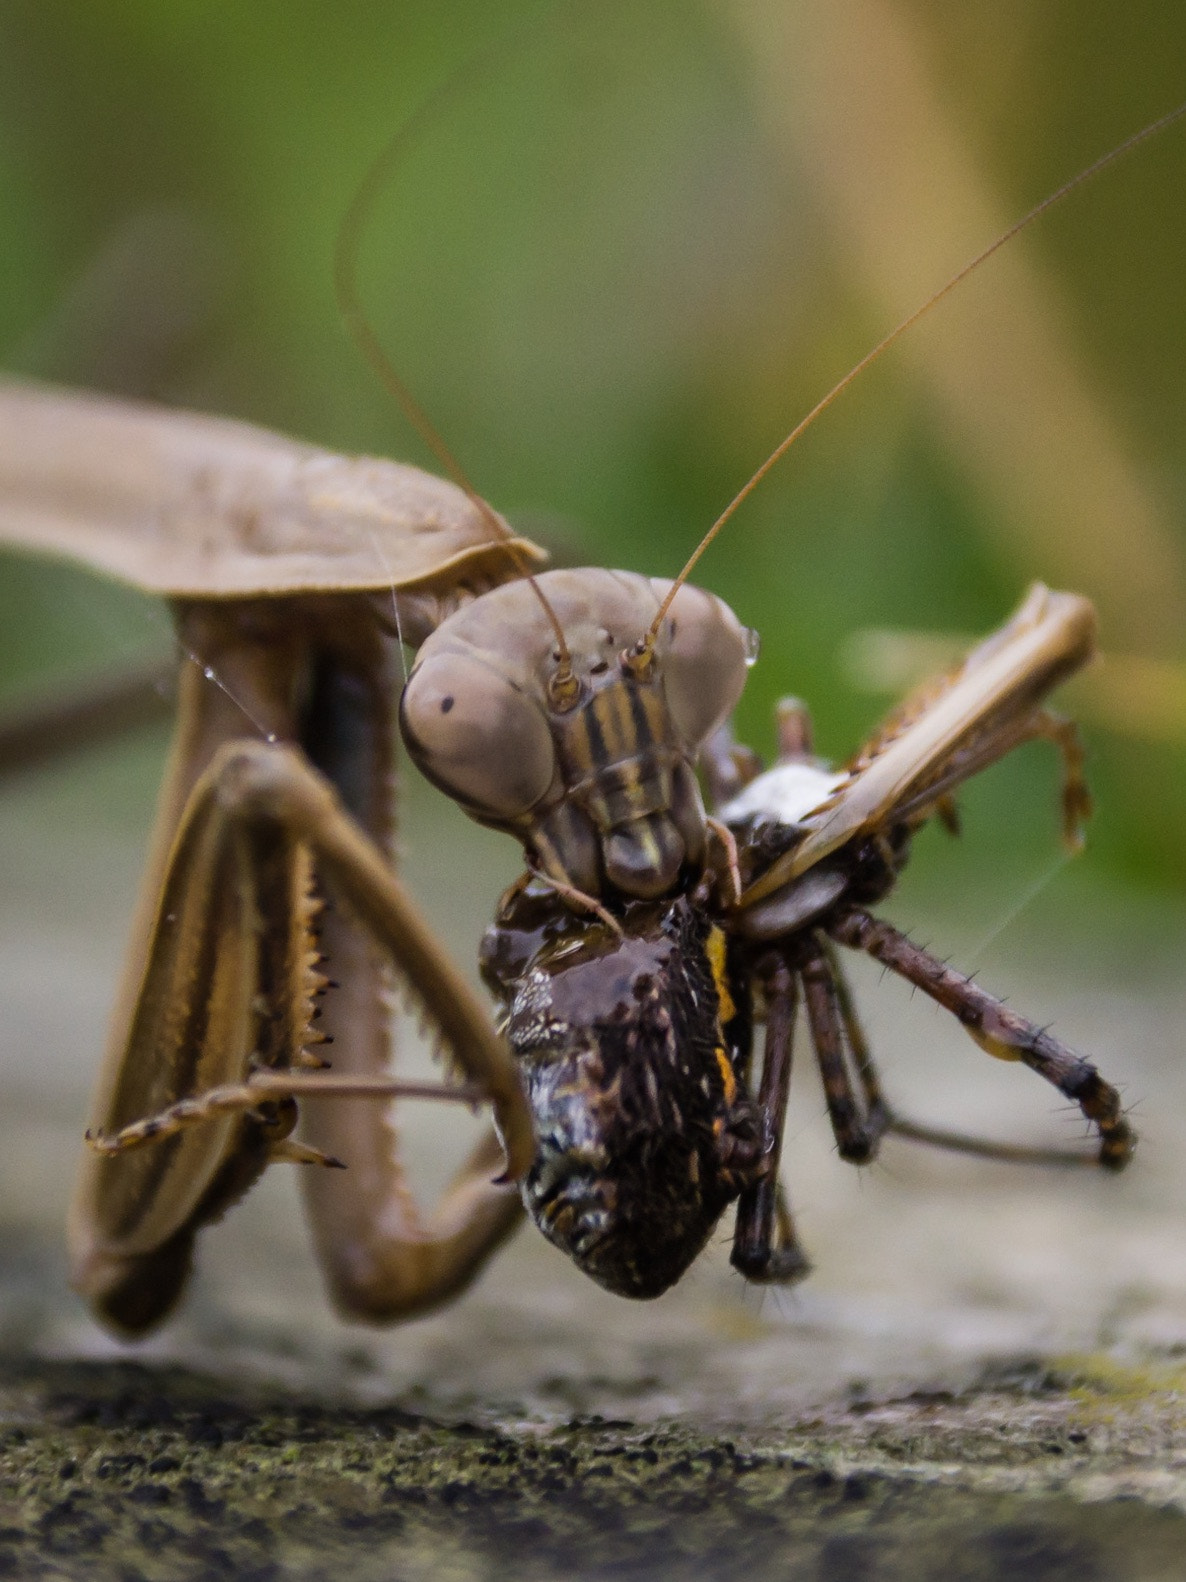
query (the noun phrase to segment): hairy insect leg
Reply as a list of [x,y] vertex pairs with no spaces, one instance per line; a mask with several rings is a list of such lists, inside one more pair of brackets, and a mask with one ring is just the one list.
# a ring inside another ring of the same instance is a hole
[[1071,851],[1079,851],[1084,843],[1083,827],[1091,816],[1093,803],[1084,773],[1085,755],[1076,722],[1044,709],[1035,714],[1032,724],[1032,737],[1052,741],[1061,756],[1063,768],[1062,800],[1064,841]]
[[[800,968],[808,1021],[823,1082],[828,1111],[840,1156],[851,1163],[867,1164],[876,1156],[880,1141],[891,1120],[846,988],[823,941],[807,956]],[[849,1064],[851,1058],[862,1090],[862,1102],[857,1099]]]
[[758,1099],[763,1124],[763,1156],[760,1177],[742,1192],[738,1205],[731,1262],[747,1279],[756,1283],[791,1283],[805,1276],[811,1267],[797,1239],[790,1211],[778,1179],[778,1172],[791,1074],[793,1033],[798,997],[797,979],[785,962],[779,958],[765,981],[767,1008],[764,1060]]
[[1085,755],[1075,722],[1043,709],[1032,713],[1019,722],[983,732],[953,754],[943,770],[921,792],[899,804],[895,816],[907,820],[934,812],[954,835],[959,829],[953,794],[959,786],[1018,747],[1033,740],[1049,740],[1060,753],[1063,772],[1061,795],[1064,844],[1074,853],[1083,846],[1083,828],[1092,813],[1092,799],[1084,774]]
[[912,1121],[886,1102],[848,984],[833,947],[827,946],[845,1038],[864,1091],[867,1113],[884,1113],[884,1130],[897,1136],[938,1148],[1002,1162],[1062,1167],[1096,1167],[1096,1159],[1091,1155],[1048,1147],[1014,1145]]
[[811,1264],[798,1239],[797,1232],[786,1189],[780,1179],[776,1184],[774,1215],[777,1243],[776,1259],[780,1270],[779,1283],[795,1283],[811,1272]]
[[[489,1131],[426,1220],[401,1182],[399,1196],[401,1232],[393,1238],[390,1216],[371,1234],[369,1225],[351,1242],[352,1264],[360,1263],[360,1239],[381,1241],[382,1279],[374,1275],[376,1248],[369,1249],[372,1265],[361,1303],[356,1285],[334,1288],[340,1304],[349,1315],[375,1318],[406,1317],[446,1301],[468,1283],[491,1252],[515,1229],[523,1213],[517,1193],[492,1187],[491,1177],[503,1155],[496,1133]],[[266,1163],[287,1162],[345,1169],[347,1162],[290,1136],[297,1119],[296,1098],[344,1099],[440,1098],[477,1104],[483,1095],[476,1089],[391,1080],[357,1080],[327,1072],[296,1073],[264,1072],[242,1084],[227,1085],[179,1102],[158,1116],[130,1125],[109,1139],[88,1135],[88,1142],[101,1153],[114,1155],[132,1147],[161,1142],[176,1133],[226,1114],[247,1114],[261,1130],[266,1143]]]
[[1098,1168],[1100,1161],[1095,1155],[1051,1147],[1014,1145],[913,1121],[894,1115],[887,1130],[907,1140],[947,1151],[1004,1163],[1060,1168]]
[[874,1116],[885,1113],[888,1125],[896,1118],[884,1095],[864,1030],[857,1013],[851,989],[836,950],[829,940],[820,933],[818,938],[826,954],[832,973],[832,981],[845,1038],[855,1066],[865,1099],[866,1113]]
[[[915,945],[888,924],[858,909],[834,919],[827,930],[837,942],[867,952],[890,970],[905,978],[955,1015],[974,1041],[994,1057],[1022,1062],[1078,1105],[1085,1119],[1095,1127],[1101,1140],[1095,1162],[1114,1171],[1127,1165],[1135,1145],[1135,1136],[1124,1115],[1117,1091],[1101,1077],[1095,1067],[965,977]],[[894,1127],[905,1135],[969,1151],[982,1151],[975,1139],[960,1139],[957,1134],[927,1133],[927,1129],[903,1123]],[[1060,1154],[1053,1150],[1041,1156],[1041,1162],[1091,1160],[1082,1154]]]

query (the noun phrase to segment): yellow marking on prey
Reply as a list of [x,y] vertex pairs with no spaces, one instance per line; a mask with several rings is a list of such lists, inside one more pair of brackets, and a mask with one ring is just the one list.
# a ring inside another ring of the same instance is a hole
[[[718,1009],[717,1024],[719,1030],[736,1016],[737,1008],[729,989],[727,978],[727,941],[723,931],[715,926],[710,931],[706,944],[706,952],[718,995]],[[726,1105],[733,1106],[737,1093],[737,1081],[729,1055],[722,1044],[718,1044],[714,1051],[722,1077]],[[714,1126],[714,1132],[719,1136],[723,1121]]]
[[718,1021],[722,1026],[732,1020],[737,1014],[737,1008],[730,991],[727,976],[727,940],[723,930],[713,925],[706,943],[706,950],[719,1000]]
[[[717,1045],[715,1053],[724,1084],[724,1095],[726,1104],[730,1106],[734,1103],[737,1091],[737,1083],[731,1062],[723,1047]],[[718,1128],[714,1125],[714,1130],[719,1132]]]

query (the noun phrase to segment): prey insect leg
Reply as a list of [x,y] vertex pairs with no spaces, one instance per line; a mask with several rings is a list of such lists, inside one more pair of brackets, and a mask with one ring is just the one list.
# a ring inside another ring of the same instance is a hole
[[867,1117],[886,1117],[879,1125],[890,1126],[897,1120],[885,1099],[864,1031],[856,1012],[851,990],[835,949],[829,941],[821,935],[820,939],[831,969],[833,986],[847,1044],[863,1091]]
[[861,1024],[857,1016],[850,989],[830,942],[828,952],[845,1038],[864,1091],[867,1113],[884,1115],[884,1130],[897,1136],[946,1150],[1003,1162],[1061,1167],[1095,1167],[1097,1161],[1091,1155],[1050,1147],[1037,1147],[1004,1143],[913,1121],[903,1116],[885,1100]]
[[1035,714],[1032,730],[1034,737],[1050,740],[1061,754],[1063,768],[1062,800],[1065,842],[1070,849],[1077,851],[1083,846],[1083,828],[1092,813],[1092,798],[1084,774],[1085,753],[1075,722],[1044,709]]
[[[824,945],[808,954],[800,969],[808,1020],[824,1087],[829,1114],[840,1157],[850,1162],[864,1165],[874,1158],[890,1119],[846,990],[842,992],[837,969]],[[863,1104],[858,1101],[849,1064],[850,1057],[855,1066],[863,1092]]]
[[1061,754],[1063,773],[1061,796],[1064,841],[1069,850],[1078,851],[1083,845],[1083,828],[1092,812],[1092,798],[1083,772],[1085,756],[1076,723],[1042,708],[1011,727],[986,730],[952,754],[944,769],[915,795],[899,804],[895,814],[906,822],[934,810],[954,834],[959,832],[952,793],[960,786],[1019,746],[1034,740],[1049,740]]
[[[833,939],[842,944],[865,951],[889,969],[904,978],[956,1015],[973,1040],[996,1058],[1021,1061],[1074,1102],[1099,1134],[1098,1164],[1118,1171],[1130,1160],[1136,1137],[1124,1116],[1117,1091],[1101,1077],[1094,1066],[963,976],[921,949],[885,922],[855,908],[834,920],[827,929]],[[923,1127],[909,1132],[923,1140]]]
[[812,718],[808,706],[800,699],[788,696],[778,700],[775,710],[778,748],[778,762],[782,764],[814,761],[814,738]]
[[[726,723],[717,729],[701,747],[699,765],[707,786],[712,806],[717,810],[752,782],[762,771],[762,762],[754,751],[736,740],[731,723]],[[807,705],[800,699],[790,696],[779,699],[775,712],[779,764],[814,762],[812,718]]]
[[765,1050],[759,1098],[763,1129],[763,1168],[759,1179],[743,1191],[739,1200],[731,1262],[749,1280],[762,1283],[790,1283],[805,1276],[811,1267],[796,1237],[793,1221],[777,1178],[791,1073],[793,1031],[798,999],[797,980],[784,960],[778,958],[765,983],[767,1006]]
[[700,752],[699,766],[708,794],[709,805],[714,809],[719,809],[762,772],[762,762],[753,750],[736,740],[731,723],[726,723],[718,728],[703,745]]

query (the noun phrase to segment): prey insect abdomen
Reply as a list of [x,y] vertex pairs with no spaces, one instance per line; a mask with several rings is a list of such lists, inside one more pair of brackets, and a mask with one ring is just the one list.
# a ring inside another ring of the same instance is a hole
[[[600,924],[567,926],[551,899],[525,893],[487,934],[486,969],[508,999],[507,1036],[518,1060],[537,1129],[537,1156],[521,1188],[527,1209],[544,1234],[605,1288],[635,1298],[655,1297],[677,1280],[701,1249],[723,1210],[747,1184],[761,1163],[762,1145],[756,1110],[748,1095],[750,1025],[749,990],[719,929],[685,899],[628,907],[619,936]],[[555,914],[550,934],[523,970],[503,956],[504,938],[534,909]]]

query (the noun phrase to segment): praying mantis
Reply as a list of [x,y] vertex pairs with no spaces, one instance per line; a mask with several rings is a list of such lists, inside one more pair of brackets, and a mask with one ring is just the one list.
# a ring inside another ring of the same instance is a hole
[[[133,1333],[152,1325],[177,1299],[197,1227],[233,1203],[272,1158],[349,1166],[344,1176],[314,1168],[319,1240],[339,1304],[362,1317],[407,1316],[451,1297],[512,1228],[522,1210],[513,1182],[557,1171],[536,1157],[538,1119],[507,1049],[419,928],[383,863],[385,755],[393,727],[393,643],[423,643],[505,587],[519,589],[510,630],[526,631],[533,606],[521,574],[541,563],[534,545],[504,531],[461,490],[328,457],[213,421],[12,389],[5,432],[36,483],[87,500],[80,524],[44,499],[5,531],[11,541],[67,552],[168,595],[175,605],[187,654],[181,720],[143,907],[93,1125],[102,1138],[154,1123],[113,1155],[86,1154],[72,1220],[76,1281],[110,1324]],[[899,846],[965,774],[1028,733],[1059,736],[1068,763],[1067,826],[1073,830],[1084,807],[1072,741],[1041,714],[1044,693],[1091,657],[1094,625],[1085,601],[1038,591],[997,644],[872,740],[845,783],[814,782],[814,800],[779,803],[770,784],[740,813],[735,753],[718,738],[736,691],[744,639],[711,602],[699,610],[714,638],[703,646],[728,676],[706,688],[714,707],[674,733],[651,721],[664,800],[628,820],[606,812],[601,836],[679,807],[675,856],[655,858],[640,837],[615,857],[570,830],[526,833],[534,884],[506,902],[499,926],[567,935],[570,915],[605,931],[603,955],[615,956],[620,907],[689,894],[727,935],[765,946],[807,929],[811,945],[856,876],[834,856],[890,829]],[[739,1261],[756,1278],[790,1277],[804,1265],[774,1186],[796,985],[813,998],[817,1046],[830,1040],[836,1134],[853,1157],[870,1157],[880,1131],[902,1123],[884,1103],[821,946],[768,978],[754,964],[712,971],[718,1012],[755,975],[782,1042],[769,1048],[755,1113],[741,1113],[736,1090],[751,1087],[750,1052],[721,1023],[708,1030],[727,1054],[713,1101],[735,1142],[728,1188],[740,1202]],[[345,1108],[309,1099],[304,1141],[292,1142],[293,1093],[316,1092],[319,1039],[311,1035],[313,1000],[324,996],[336,1080],[384,1083],[375,940],[394,952],[427,1003],[464,1075],[463,1096],[492,1101],[505,1154],[492,1138],[481,1144],[428,1229],[412,1222],[380,1110],[344,1130]],[[623,677],[656,662],[668,594],[650,590],[602,655],[599,626],[572,591],[547,600],[574,611],[532,632],[552,703],[636,652]],[[531,782],[488,795],[489,752],[476,774],[452,742],[420,752],[428,774],[482,819],[524,837],[526,810],[563,807],[527,733],[509,756]],[[1086,1100],[1111,1165],[1123,1163],[1132,1144],[1115,1096],[1103,1083]],[[740,826],[763,819],[807,832],[770,859]],[[537,1179],[544,1232],[574,1249],[589,1229],[569,1222]],[[792,719],[782,735],[782,768],[811,767],[808,737]],[[719,835],[688,780],[697,763],[716,781]],[[364,924],[317,917],[325,882]],[[977,1029],[997,1054],[1019,1052],[1022,1032]],[[253,1093],[222,1111],[202,1095],[254,1083]],[[1092,1086],[1083,1065],[1057,1067],[1078,1096]],[[714,1198],[688,1235],[693,1254],[714,1221]],[[669,920],[645,916],[637,934],[652,944]],[[895,873],[901,849],[883,858],[874,890]],[[112,521],[91,513],[96,494],[116,502]],[[488,704],[480,694],[465,724],[480,730]],[[510,1020],[521,973],[502,983]],[[737,921],[777,902],[761,927]],[[63,472],[64,455],[82,470],[73,490]],[[6,509],[22,506],[20,484],[5,488]],[[269,1090],[267,1074],[292,1071],[295,1079]],[[313,955],[335,964],[330,986]],[[523,904],[547,915],[525,926]],[[804,876],[824,889],[804,900]],[[333,801],[309,766],[337,787]],[[585,666],[562,661],[570,644]]]
[[[0,391],[2,530],[8,539],[83,557],[169,595],[185,653],[175,735],[145,887],[70,1218],[74,1282],[112,1327],[138,1334],[172,1308],[189,1272],[194,1239],[277,1160],[353,1168],[345,1195],[318,1169],[309,1203],[337,1302],[355,1316],[402,1318],[452,1297],[514,1226],[523,1202],[544,1231],[613,1291],[651,1297],[680,1276],[730,1202],[740,1198],[734,1262],[757,1281],[791,1280],[807,1269],[777,1183],[795,1007],[801,981],[841,1152],[865,1163],[887,1130],[1008,1157],[1033,1156],[907,1124],[888,1107],[827,938],[866,949],[954,1010],[991,1055],[1025,1062],[1075,1101],[1099,1132],[1101,1164],[1121,1168],[1133,1145],[1117,1094],[1090,1065],[863,911],[892,886],[916,826],[949,811],[952,790],[1021,740],[1050,735],[1065,757],[1064,817],[1072,841],[1088,808],[1075,733],[1042,708],[1047,692],[1094,653],[1094,616],[1088,601],[1036,588],[1014,619],[933,689],[906,704],[837,776],[816,765],[803,711],[784,714],[780,767],[758,775],[727,733],[753,647],[731,610],[688,584],[594,570],[532,574],[539,553],[461,491],[394,464],[336,459],[229,423],[115,405],[98,398],[8,387]],[[529,877],[502,902],[485,961],[504,1002],[509,1048],[421,920],[386,861],[396,645],[406,639],[421,650],[399,706],[404,743],[426,774],[474,816],[523,842]],[[491,1104],[497,1135],[480,1143],[428,1225],[414,1219],[383,1112],[327,1100],[402,1091],[386,1074],[383,960],[398,971],[468,1083],[464,1096]],[[759,991],[769,1032],[759,1091],[751,1093],[750,1028]],[[314,1004],[328,992],[335,1069],[322,1075]],[[646,1078],[649,1119],[622,1095]],[[702,765],[719,816],[707,816],[695,775]],[[293,1141],[298,1097],[310,1099],[303,1140]],[[83,473],[80,490],[56,459],[60,448]],[[345,910],[320,918],[327,886]],[[372,554],[355,570],[360,524]],[[681,1214],[655,1211],[674,1192]]]

